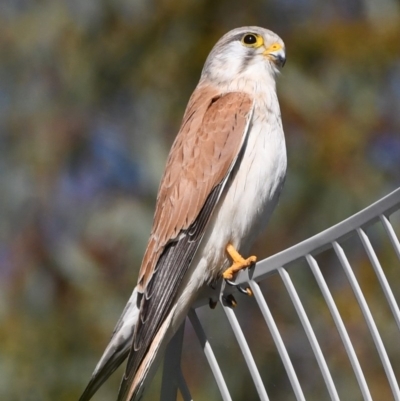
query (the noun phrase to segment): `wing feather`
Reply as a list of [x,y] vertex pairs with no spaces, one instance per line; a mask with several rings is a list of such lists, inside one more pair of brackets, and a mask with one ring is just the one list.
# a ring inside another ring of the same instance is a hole
[[208,88],[201,88],[194,92],[187,108],[181,129],[173,145],[160,186],[152,231],[139,275],[138,288],[143,294],[140,307],[140,314],[135,330],[133,344],[129,357],[125,375],[121,384],[119,400],[125,399],[128,393],[132,394],[131,384],[152,342],[171,309],[178,289],[200,243],[203,233],[241,149],[246,137],[248,124],[251,117],[253,100],[248,94],[234,92],[221,95]]
[[223,179],[239,149],[249,113],[252,107],[252,100],[248,94],[235,92],[221,95],[213,88],[205,87],[196,89],[190,100],[184,116],[181,128],[173,144],[161,182],[157,199],[153,227],[139,274],[138,283],[138,291],[143,293],[148,281],[163,250],[167,243],[176,239],[181,230],[187,229],[194,221],[211,190]]

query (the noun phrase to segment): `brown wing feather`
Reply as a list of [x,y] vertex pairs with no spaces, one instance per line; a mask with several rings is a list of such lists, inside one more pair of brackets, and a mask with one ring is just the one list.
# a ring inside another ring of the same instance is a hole
[[194,92],[186,111],[181,129],[173,145],[159,190],[153,228],[140,273],[139,282],[143,296],[140,307],[140,314],[135,331],[133,344],[129,357],[125,375],[121,385],[118,400],[124,400],[130,394],[134,396],[137,390],[130,387],[157,333],[172,307],[178,288],[200,242],[206,226],[217,202],[229,173],[238,157],[245,138],[246,128],[251,114],[252,98],[245,93],[230,93],[219,96],[214,90],[202,88]]
[[196,88],[190,100],[184,116],[181,128],[175,140],[168,158],[165,171],[159,189],[152,231],[139,274],[138,283],[138,291],[143,292],[152,274],[156,264],[166,244],[176,238],[182,230],[186,229],[193,223],[211,191],[224,177],[238,152],[246,122],[246,117],[252,106],[252,100],[249,95],[242,93],[229,93],[222,96],[214,89],[209,87]]

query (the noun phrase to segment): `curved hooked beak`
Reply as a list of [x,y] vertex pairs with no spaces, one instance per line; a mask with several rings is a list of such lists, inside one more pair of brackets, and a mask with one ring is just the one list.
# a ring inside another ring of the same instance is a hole
[[274,43],[268,48],[263,52],[263,55],[273,62],[276,65],[281,68],[283,67],[286,61],[286,56],[284,47],[278,43]]

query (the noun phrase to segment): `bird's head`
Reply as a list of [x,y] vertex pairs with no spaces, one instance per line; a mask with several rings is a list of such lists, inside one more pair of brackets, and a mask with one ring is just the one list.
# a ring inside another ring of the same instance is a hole
[[235,29],[224,35],[216,44],[210,53],[207,59],[202,72],[202,79],[218,85],[224,85],[239,80],[246,80],[250,82],[256,81],[260,82],[273,80],[276,73],[282,68],[286,61],[285,46],[281,38],[271,31],[260,27],[252,26]]

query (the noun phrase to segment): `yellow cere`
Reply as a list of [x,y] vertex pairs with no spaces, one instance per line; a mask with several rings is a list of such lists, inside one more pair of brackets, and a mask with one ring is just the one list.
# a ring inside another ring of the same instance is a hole
[[266,49],[265,53],[269,53],[277,51],[283,48],[282,47],[279,43],[275,43],[273,44],[267,49]]

